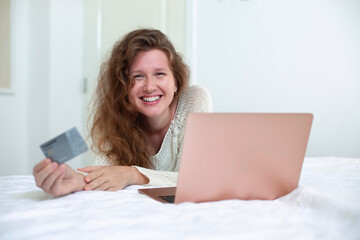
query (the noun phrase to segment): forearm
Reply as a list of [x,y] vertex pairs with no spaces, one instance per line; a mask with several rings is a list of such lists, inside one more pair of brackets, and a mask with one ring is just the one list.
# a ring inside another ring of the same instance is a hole
[[141,185],[148,184],[150,180],[149,179],[148,177],[143,174],[135,167],[131,167],[131,168],[133,171],[133,180],[132,184],[128,184],[131,185]]

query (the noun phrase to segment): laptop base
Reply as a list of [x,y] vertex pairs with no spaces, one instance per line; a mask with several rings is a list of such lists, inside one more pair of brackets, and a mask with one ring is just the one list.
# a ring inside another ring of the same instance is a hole
[[163,187],[159,188],[152,188],[138,189],[138,192],[146,195],[150,197],[155,200],[159,201],[163,203],[174,203],[175,199],[176,187]]

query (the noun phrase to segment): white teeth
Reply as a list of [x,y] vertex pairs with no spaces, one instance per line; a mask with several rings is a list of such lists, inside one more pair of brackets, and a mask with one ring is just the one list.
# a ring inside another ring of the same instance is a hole
[[147,102],[152,102],[157,100],[160,99],[160,96],[155,96],[157,97],[146,97],[148,98],[143,97],[142,99]]

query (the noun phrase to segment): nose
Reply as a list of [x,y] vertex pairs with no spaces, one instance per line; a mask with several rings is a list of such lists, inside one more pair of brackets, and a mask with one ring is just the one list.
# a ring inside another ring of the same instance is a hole
[[149,92],[149,93],[153,92],[156,88],[156,86],[153,78],[151,77],[146,77],[143,88],[145,92]]

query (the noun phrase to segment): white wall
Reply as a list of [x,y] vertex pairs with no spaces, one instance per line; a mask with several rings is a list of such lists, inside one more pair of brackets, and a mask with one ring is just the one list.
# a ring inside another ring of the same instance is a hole
[[[50,47],[49,51],[50,55],[49,96],[49,136],[45,139],[42,142],[63,132],[75,126],[76,126],[85,139],[85,124],[86,120],[84,116],[85,113],[84,108],[86,107],[84,100],[83,52],[84,38],[83,40],[84,19],[83,0],[50,0]],[[83,156],[80,156],[68,163],[73,168],[83,167]]]
[[[83,132],[83,112],[82,76],[83,7],[83,0],[12,0],[12,9],[13,13],[12,20],[12,79],[14,83],[14,94],[0,95],[0,175],[31,174],[33,165],[44,157],[39,148],[40,144],[70,128],[76,126]],[[83,166],[81,156],[70,163],[74,168]]]
[[213,96],[214,110],[221,112],[313,112],[315,117],[306,156],[329,156],[360,157],[360,0],[296,0],[292,1],[284,0],[199,0],[190,2],[193,13],[192,18],[193,25],[190,38],[194,40],[192,47],[193,82],[207,87]]
[[[27,86],[27,100],[25,104],[27,112],[26,118],[27,122],[27,140],[26,147],[28,151],[27,157],[21,160],[28,162],[28,169],[27,173],[29,173],[30,168],[43,158],[44,158],[38,146],[49,136],[50,121],[49,123],[50,100],[49,102],[50,94],[49,90],[50,86],[50,39],[50,2],[45,0],[30,0],[27,11],[28,11],[27,27],[28,41],[27,48],[24,53],[27,53],[27,57],[28,71],[27,78],[23,80]],[[20,132],[11,133],[18,137],[22,137]],[[17,70],[16,63],[13,67],[15,72]]]
[[15,93],[11,94],[0,95],[0,175],[15,174],[24,174],[28,172],[29,163],[28,162],[28,144],[27,111],[27,103],[28,64],[28,30],[27,26],[28,20],[28,1],[22,1],[22,4],[18,1],[13,1],[11,6],[17,9],[11,17],[12,34],[11,35],[11,44],[16,45],[11,47],[11,64],[16,66],[16,71],[11,70],[11,76]]

